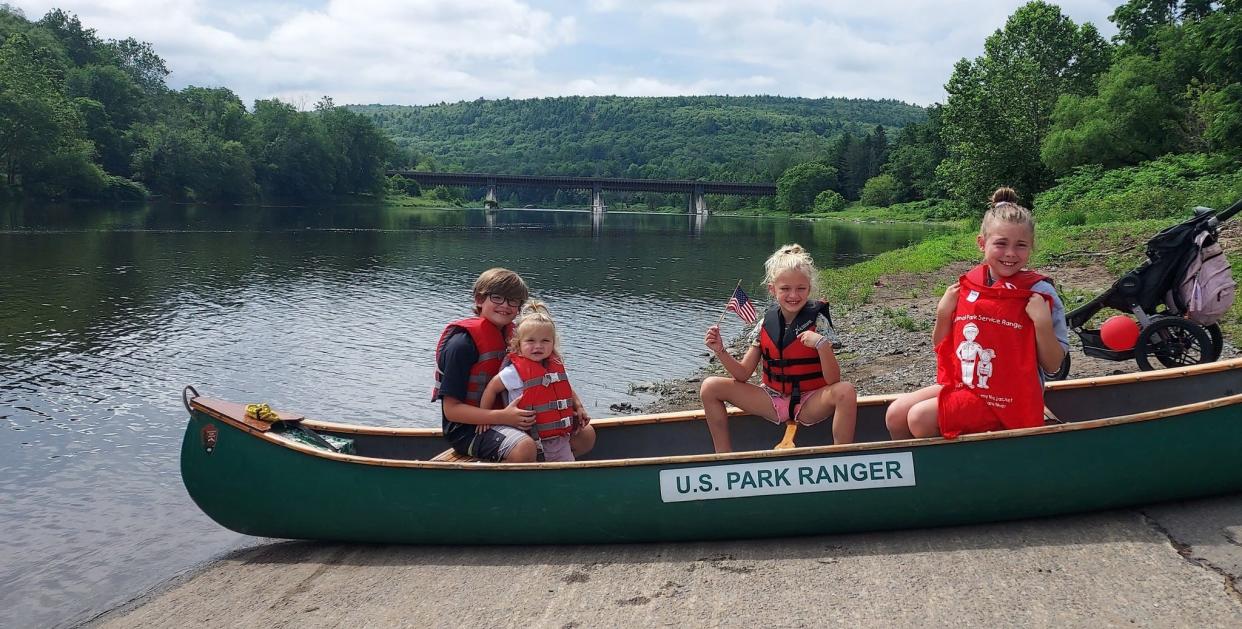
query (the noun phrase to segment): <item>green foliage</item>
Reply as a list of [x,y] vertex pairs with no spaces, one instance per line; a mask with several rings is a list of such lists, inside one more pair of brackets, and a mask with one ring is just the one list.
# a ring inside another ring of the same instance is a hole
[[898,183],[898,201],[908,201],[944,197],[947,193],[936,177],[936,166],[947,157],[947,150],[941,137],[941,107],[937,105],[929,108],[927,122],[907,125],[899,133],[883,167],[882,172],[892,175]]
[[959,60],[945,88],[950,96],[943,110],[941,132],[950,156],[936,170],[955,198],[979,203],[998,185],[1011,185],[1027,193],[1043,189],[1052,180],[1039,159],[1039,148],[1050,127],[1050,117],[1057,99],[1063,94],[1088,94],[1097,76],[1108,66],[1109,47],[1091,24],[1076,25],[1055,6],[1037,0],[1022,6],[1008,19],[1003,29],[986,38],[984,55],[972,61]]
[[[351,107],[391,135],[398,147],[435,161],[441,170],[525,174],[773,182],[795,164],[820,160],[837,168],[835,143],[842,134],[873,135],[878,124],[889,130],[923,120],[924,109],[892,100],[814,99],[755,96],[740,97],[714,96],[642,98],[604,96],[547,98],[523,100],[481,100],[421,107],[372,105]],[[535,189],[517,191],[522,202],[532,202],[552,194]],[[858,187],[884,163],[881,155],[874,172],[863,171]]]
[[33,196],[137,200],[151,191],[174,198],[213,201],[241,201],[261,193],[280,198],[310,200],[343,193],[374,193],[383,190],[385,165],[393,158],[393,144],[365,117],[322,101],[315,112],[300,112],[278,101],[258,101],[252,115],[229,89],[188,87],[171,93],[163,83],[169,69],[148,43],[133,40],[103,41],[73,15],[57,8],[33,24],[7,5],[0,5],[0,163],[4,165],[6,193]]
[[1216,154],[1184,154],[1166,156],[1138,166],[1108,170],[1095,166],[1081,167],[1059,181],[1058,185],[1036,196],[1034,204],[1039,224],[1087,225],[1117,220],[1154,219],[1185,215],[1195,205],[1223,208],[1242,197],[1242,167],[1232,157]]
[[930,329],[931,325],[929,321],[916,321],[911,317],[905,308],[896,308],[884,307],[881,314],[892,324],[901,329],[911,332]]
[[1242,83],[1233,83],[1217,91],[1205,91],[1197,102],[1195,110],[1204,120],[1203,138],[1209,147],[1216,150],[1242,149]]
[[896,178],[888,174],[882,174],[868,180],[864,186],[860,196],[860,202],[866,205],[881,207],[887,207],[897,201],[899,197],[899,188]]
[[422,192],[418,182],[408,178],[397,175],[387,177],[385,184],[386,191],[392,193],[397,193],[415,197],[421,196]]
[[1042,146],[1040,159],[1053,172],[1062,174],[1074,167],[1086,164],[1099,164],[1109,168],[1138,163],[1174,151],[1184,144],[1184,132],[1181,124],[1186,112],[1178,101],[1179,90],[1171,69],[1152,58],[1133,56],[1121,60],[1100,77],[1096,96],[1062,95],[1052,115],[1053,125]]
[[848,203],[842,195],[834,190],[824,190],[815,197],[814,204],[814,211],[819,212],[836,212],[844,209]]
[[148,189],[140,183],[112,175],[105,175],[105,187],[103,197],[110,200],[125,203],[138,203],[146,200],[149,195]]
[[82,119],[77,107],[57,86],[61,73],[54,57],[24,34],[12,34],[0,48],[0,161],[4,166],[7,186],[19,186],[28,193],[46,197],[89,194],[103,189],[103,173],[91,160],[92,146],[82,135]]
[[777,181],[776,206],[778,210],[791,213],[807,212],[811,209],[819,193],[830,188],[836,184],[837,174],[836,169],[819,162],[807,162],[792,167],[783,173]]

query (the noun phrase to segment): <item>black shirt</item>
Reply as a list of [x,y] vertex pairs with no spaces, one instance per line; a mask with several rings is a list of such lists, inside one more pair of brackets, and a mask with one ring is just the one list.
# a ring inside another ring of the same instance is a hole
[[[457,329],[445,342],[437,356],[437,363],[440,367],[441,375],[439,398],[452,397],[463,402],[467,400],[469,372],[478,359],[479,353],[470,335],[463,330]],[[442,403],[442,428],[447,438],[453,440],[456,434],[464,430],[473,433],[475,426],[450,421],[444,415]]]

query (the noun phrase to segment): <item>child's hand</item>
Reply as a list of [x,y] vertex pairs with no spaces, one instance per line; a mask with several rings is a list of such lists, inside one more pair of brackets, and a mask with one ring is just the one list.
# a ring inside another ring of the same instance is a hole
[[724,347],[721,337],[720,330],[718,325],[713,325],[707,329],[705,337],[705,344],[714,354],[724,351]]
[[521,408],[517,406],[522,396],[517,396],[506,408],[499,410],[499,416],[498,423],[513,426],[523,430],[529,429],[535,422],[535,413],[533,410]]
[[579,428],[587,425],[590,423],[591,419],[585,407],[575,395],[574,402],[574,411],[575,423]]
[[960,288],[959,283],[955,282],[946,288],[947,289],[937,305],[936,313],[937,317],[942,319],[951,318],[956,310]]
[[813,330],[806,330],[801,333],[798,336],[799,341],[805,346],[811,348],[815,348],[819,342],[825,338],[824,336]]
[[1042,295],[1037,293],[1032,295],[1029,299],[1026,305],[1025,310],[1035,326],[1040,327],[1047,325],[1051,325],[1051,310],[1049,305]]

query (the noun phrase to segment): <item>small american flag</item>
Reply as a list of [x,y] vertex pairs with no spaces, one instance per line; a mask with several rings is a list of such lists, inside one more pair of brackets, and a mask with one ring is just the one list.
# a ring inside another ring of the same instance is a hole
[[752,303],[739,284],[733,293],[726,306],[725,310],[735,312],[740,319],[749,324],[754,324],[757,320],[757,313]]

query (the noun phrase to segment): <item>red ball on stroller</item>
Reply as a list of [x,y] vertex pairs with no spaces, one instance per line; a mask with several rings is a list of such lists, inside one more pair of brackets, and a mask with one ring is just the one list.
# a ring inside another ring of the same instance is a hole
[[1105,346],[1114,351],[1126,351],[1134,348],[1140,333],[1139,325],[1132,318],[1122,315],[1116,315],[1106,320],[1100,328],[1100,338]]

